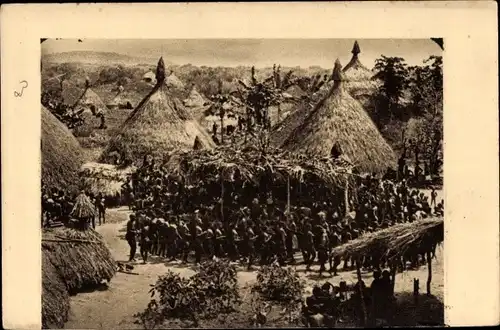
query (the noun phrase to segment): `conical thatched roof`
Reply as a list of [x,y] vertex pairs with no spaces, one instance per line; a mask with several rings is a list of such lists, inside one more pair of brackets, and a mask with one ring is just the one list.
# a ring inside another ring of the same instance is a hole
[[162,156],[170,151],[179,149],[188,150],[192,149],[197,135],[201,144],[205,148],[211,148],[215,146],[210,136],[186,110],[181,101],[174,97],[165,83],[165,70],[163,59],[160,58],[156,75],[157,84],[149,94],[142,100],[122,126],[120,132],[112,138],[102,157],[102,161],[107,161],[110,154],[116,151],[125,159],[134,163],[142,161],[144,155],[150,154],[156,156]]
[[58,120],[49,110],[42,106],[41,111],[41,150],[42,170],[41,174],[42,184],[50,189],[55,189],[72,190],[77,188],[78,180],[78,174],[80,167],[83,163],[83,159],[80,144],[65,125]]
[[188,107],[201,107],[205,104],[205,100],[202,95],[198,92],[194,86],[193,86],[187,98],[183,101],[185,106]]
[[359,45],[357,41],[355,41],[352,51],[353,56],[350,61],[343,69],[345,75],[346,81],[356,81],[369,80],[373,77],[373,72],[362,64],[359,58],[359,55],[361,52]]
[[96,111],[107,112],[107,106],[102,100],[90,87],[86,87],[86,88],[82,95],[76,102],[73,108],[76,111],[83,110],[87,111],[91,111],[91,105],[95,105]]
[[359,102],[348,93],[343,84],[344,77],[339,60],[336,61],[333,77],[334,83],[327,96],[318,103],[306,118],[303,123],[296,127],[282,145],[282,148],[292,151],[304,153],[314,157],[330,157],[332,148],[335,143],[339,144],[343,151],[344,155],[348,157],[360,172],[373,172],[382,173],[386,171],[387,167],[394,167],[396,160],[395,154],[378,130]]
[[173,73],[172,73],[166,78],[165,83],[167,87],[172,87],[180,89],[184,88],[184,83]]

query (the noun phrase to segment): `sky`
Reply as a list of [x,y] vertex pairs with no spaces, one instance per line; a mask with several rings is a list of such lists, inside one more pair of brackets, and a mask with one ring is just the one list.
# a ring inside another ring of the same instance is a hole
[[[198,66],[227,66],[232,67],[240,65],[247,66],[266,67],[271,66],[275,63],[284,66],[299,67],[319,66],[326,68],[332,67],[337,57],[344,66],[350,60],[352,47],[355,39],[132,39],[84,39],[82,43],[75,39],[63,39],[59,40],[48,40],[42,44],[42,54],[76,51],[114,52],[131,56],[154,58],[163,56],[165,60],[181,65],[189,63]],[[382,55],[403,57],[409,65],[416,65],[420,64],[431,55],[442,55],[442,49],[430,39],[357,39],[361,49],[360,60],[366,66],[372,68],[376,59]]]

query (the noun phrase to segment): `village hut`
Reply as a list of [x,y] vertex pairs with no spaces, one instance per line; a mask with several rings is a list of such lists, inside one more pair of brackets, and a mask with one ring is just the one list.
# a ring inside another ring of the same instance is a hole
[[119,93],[110,101],[109,101],[107,105],[108,109],[133,109],[132,102],[127,98],[122,95],[124,94]]
[[101,235],[93,230],[81,231],[69,228],[62,227],[60,228],[45,229],[42,234],[42,322],[43,328],[62,328],[67,320],[70,307],[69,296],[86,290],[98,287],[104,281],[110,281],[116,271],[116,263]]
[[152,71],[148,71],[143,75],[142,80],[148,83],[152,84],[156,84],[156,76],[154,72]]
[[56,189],[62,189],[66,191],[76,191],[78,182],[78,174],[80,167],[83,163],[83,158],[81,148],[79,143],[66,126],[61,122],[48,110],[42,106],[41,109],[41,160],[42,166],[41,173],[42,185],[49,190]]
[[183,89],[185,86],[183,82],[172,72],[165,80],[165,85],[170,88],[172,88]]
[[362,64],[359,57],[361,50],[357,41],[355,41],[352,51],[352,57],[350,61],[343,69],[346,83],[346,87],[350,94],[357,99],[363,99],[367,95],[371,95],[378,86],[379,86],[380,82],[372,79],[374,75],[374,72]]
[[334,83],[327,96],[318,102],[300,125],[294,128],[281,147],[289,151],[305,153],[313,157],[329,157],[334,144],[338,143],[342,149],[345,156],[353,162],[357,171],[365,173],[385,173],[388,167],[395,167],[396,157],[393,151],[382,136],[371,119],[358,101],[353,98],[345,88],[343,75],[340,62],[336,60],[333,77]]
[[81,95],[73,106],[73,110],[76,112],[91,113],[94,115],[99,112],[105,114],[108,108],[102,100],[92,89],[88,84],[85,89]]
[[188,96],[183,102],[186,107],[193,108],[202,107],[204,106],[206,102],[203,96],[197,91],[195,86],[193,86]]
[[121,127],[119,133],[111,139],[101,158],[105,162],[109,162],[111,153],[118,153],[125,163],[129,162],[136,163],[142,161],[145,155],[162,156],[173,150],[182,149],[192,149],[197,135],[203,148],[211,148],[216,146],[210,136],[191,115],[185,108],[180,100],[174,97],[165,83],[165,65],[161,57],[158,64],[156,77],[157,83],[150,93],[141,101]]

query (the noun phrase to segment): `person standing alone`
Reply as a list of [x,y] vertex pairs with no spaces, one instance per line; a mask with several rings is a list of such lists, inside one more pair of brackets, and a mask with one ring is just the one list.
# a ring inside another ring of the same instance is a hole
[[129,262],[131,261],[135,261],[135,256],[137,247],[136,234],[137,234],[136,229],[136,225],[135,216],[136,215],[132,214],[129,217],[129,221],[127,222],[126,229],[127,227],[126,237],[125,237],[130,247],[130,253]]

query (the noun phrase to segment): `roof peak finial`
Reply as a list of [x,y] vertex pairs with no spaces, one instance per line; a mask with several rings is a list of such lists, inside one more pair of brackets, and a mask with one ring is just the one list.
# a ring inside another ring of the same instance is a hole
[[352,51],[352,54],[355,56],[359,54],[361,52],[360,47],[357,40],[355,40]]
[[339,59],[337,57],[334,67],[332,77],[334,81],[341,81],[343,80],[342,73],[342,66]]
[[160,57],[160,58],[157,65],[156,73],[156,77],[157,83],[163,83],[165,79],[165,66],[164,62],[163,57]]

